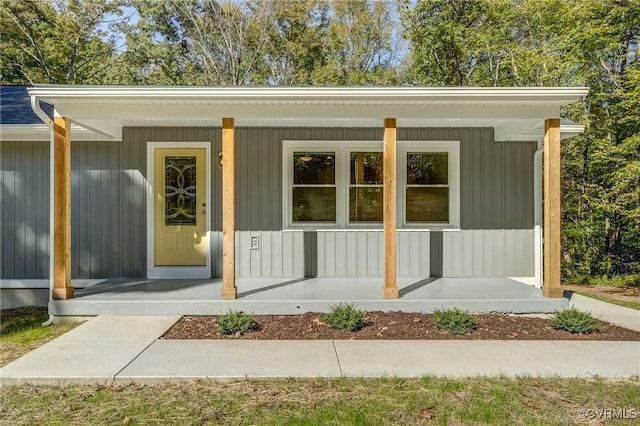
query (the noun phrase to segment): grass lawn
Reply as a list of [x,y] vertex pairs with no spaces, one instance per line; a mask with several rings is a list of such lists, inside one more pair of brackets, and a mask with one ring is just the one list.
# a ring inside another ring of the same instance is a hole
[[1,367],[43,344],[63,334],[78,325],[80,323],[71,323],[52,325],[48,327],[44,327],[40,325],[48,319],[47,307],[27,307],[25,308],[8,309],[0,311],[0,365]]
[[[447,379],[426,377],[419,379],[312,379],[254,380],[225,383],[199,381],[149,386],[135,385],[120,387],[85,385],[59,387],[26,385],[5,387],[0,398],[0,425],[62,424],[129,424],[296,425],[356,425],[475,424],[532,425],[603,424],[632,424],[628,417],[640,418],[640,386],[638,381],[609,381],[594,379],[483,378]],[[599,409],[624,409],[617,416],[625,415],[628,419],[595,421]]]
[[574,290],[574,292],[583,296],[588,297],[605,302],[625,307],[633,309],[640,310],[640,301],[628,300],[621,300],[611,297],[604,296],[600,294],[596,293],[591,293],[587,291],[583,291],[579,290]]
[[[418,379],[361,379],[357,378],[253,380],[218,383],[199,380],[172,384],[115,386],[85,385],[52,386],[34,385],[3,386],[0,392],[0,425],[84,425],[88,424],[199,425],[391,425],[444,424],[553,425],[582,424],[633,424],[632,418],[640,418],[640,384],[639,379],[615,381],[595,379],[517,378],[468,378],[454,379],[425,377]],[[65,324],[44,328],[39,324],[47,319],[46,310],[41,307],[2,311],[0,343],[3,364],[72,328],[77,324]]]
[[640,274],[633,275],[606,277],[577,277],[565,280],[564,284],[566,289],[581,295],[606,302],[638,310],[640,310]]

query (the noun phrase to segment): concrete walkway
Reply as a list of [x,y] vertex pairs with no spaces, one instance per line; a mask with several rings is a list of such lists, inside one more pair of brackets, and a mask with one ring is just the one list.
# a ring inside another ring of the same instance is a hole
[[595,317],[607,322],[613,323],[623,327],[637,331],[640,331],[640,311],[633,309],[612,304],[570,292],[566,292],[568,293],[570,307],[589,312]]
[[157,340],[177,320],[178,316],[99,316],[0,369],[0,383],[43,383],[54,384],[77,383],[126,384],[131,382],[146,383],[196,379],[211,379],[216,380],[279,377],[336,377],[343,376],[374,377],[385,376],[412,377],[424,375],[445,376],[508,376],[607,377],[622,378],[640,375],[640,342],[564,341],[352,341],[348,340],[300,341],[202,340]]

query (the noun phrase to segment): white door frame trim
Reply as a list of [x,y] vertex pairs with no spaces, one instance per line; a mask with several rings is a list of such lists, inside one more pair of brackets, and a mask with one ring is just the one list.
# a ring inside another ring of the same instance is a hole
[[[210,225],[211,217],[210,212],[212,207],[211,202],[211,142],[184,141],[160,142],[147,141],[147,148],[147,242],[147,277],[151,279],[174,278],[194,279],[211,277],[211,262]],[[154,221],[154,201],[153,196],[154,174],[154,152],[155,148],[204,148],[206,159],[206,213],[205,217],[206,259],[206,266],[155,266],[154,257],[155,238]]]

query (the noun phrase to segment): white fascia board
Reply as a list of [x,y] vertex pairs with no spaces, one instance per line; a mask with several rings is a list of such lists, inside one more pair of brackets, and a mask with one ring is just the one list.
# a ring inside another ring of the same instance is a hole
[[378,104],[422,102],[452,104],[464,103],[481,104],[543,104],[562,105],[576,101],[587,95],[589,89],[584,87],[395,87],[270,87],[148,86],[79,86],[57,85],[38,85],[29,89],[29,94],[56,105],[57,101],[70,100],[77,102],[88,100],[92,103],[122,101],[141,103],[162,100],[182,103],[197,102],[253,102],[260,103],[279,102],[288,103],[293,102],[310,103],[322,101],[349,104],[363,102]]
[[[51,136],[51,130],[46,124],[26,124],[24,125],[4,125],[0,126],[0,139],[3,141],[49,141]],[[78,141],[102,141],[119,140],[116,138],[97,133],[81,126],[76,125],[72,123],[71,128],[71,139]]]
[[393,117],[399,120],[440,119],[519,119],[539,119],[547,117],[555,117],[559,115],[559,107],[551,105],[497,105],[481,107],[473,105],[422,105],[400,104],[393,105],[371,104],[363,104],[356,107],[344,104],[289,104],[269,105],[249,104],[245,105],[231,104],[218,105],[210,104],[184,104],[160,102],[156,104],[143,105],[131,103],[106,103],[86,104],[71,102],[57,104],[56,107],[61,114],[81,123],[85,120],[104,120],[109,119],[127,121],[131,120],[194,119],[219,120],[223,117],[234,117],[239,123],[243,119],[277,120],[298,119],[334,119],[341,120],[376,119],[381,120],[388,117]]
[[585,132],[585,126],[573,123],[575,124],[561,124],[560,126],[561,140],[569,139],[569,138],[577,136]]

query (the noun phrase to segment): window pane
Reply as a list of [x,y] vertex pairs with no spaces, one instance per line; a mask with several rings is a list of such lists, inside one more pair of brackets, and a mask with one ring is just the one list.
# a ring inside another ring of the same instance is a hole
[[165,157],[165,224],[169,226],[190,225],[196,225],[196,157],[187,156],[179,157]]
[[411,185],[416,184],[448,184],[448,153],[432,153],[420,152],[418,153],[407,153],[407,184]]
[[292,218],[293,222],[305,222],[309,221],[328,222],[336,222],[336,187],[295,187],[293,193]]
[[349,193],[350,202],[349,207],[349,220],[352,222],[381,222],[383,219],[383,195],[382,188],[378,187],[369,188],[361,187],[351,187]]
[[383,156],[381,152],[351,152],[350,157],[350,184],[383,184]]
[[323,153],[313,152],[309,153],[299,152],[294,152],[294,184],[335,184],[335,153],[331,152]]
[[406,189],[406,222],[449,222],[449,188],[435,187],[411,187]]

